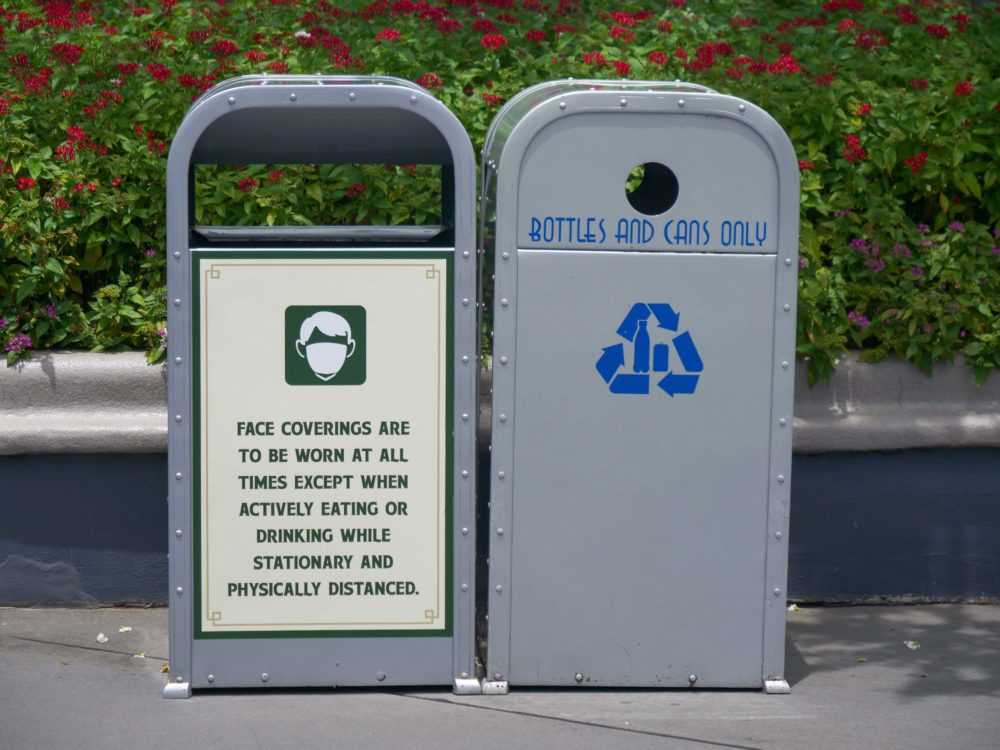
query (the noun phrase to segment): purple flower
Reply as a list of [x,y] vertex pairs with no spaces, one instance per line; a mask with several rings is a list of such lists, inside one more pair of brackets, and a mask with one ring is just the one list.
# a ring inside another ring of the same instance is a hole
[[906,257],[910,257],[912,253],[908,246],[903,243],[897,243],[893,248],[893,252],[896,257],[903,255]]
[[1000,255],[1000,246],[994,246],[992,249],[992,254],[995,255]]
[[853,310],[848,312],[848,318],[851,323],[862,329],[867,328],[870,322],[868,318],[864,315]]
[[156,333],[160,340],[159,344],[159,348],[165,350],[167,347],[167,342],[168,332],[166,327],[158,329]]
[[885,262],[877,258],[871,258],[864,261],[864,265],[875,275],[885,268]]
[[998,237],[1000,237],[1000,228],[998,228],[993,230],[993,236]]
[[849,209],[840,209],[834,212],[834,217],[850,217],[854,216],[854,212]]
[[924,333],[929,334],[933,333],[933,329],[931,325],[927,324],[923,328]]
[[45,314],[51,319],[58,319],[59,315],[54,304],[50,304],[44,308]]
[[0,317],[0,330],[5,330],[8,326],[8,322],[6,318]]
[[922,223],[918,225],[917,230],[920,234],[926,234],[930,231],[930,227],[927,225]]
[[154,257],[157,253],[156,249],[151,247],[149,248],[148,248],[144,251],[146,256],[149,257]]
[[798,266],[799,270],[803,270],[809,267],[808,259],[800,257],[798,260]]
[[958,221],[954,221],[949,223],[948,227],[953,230],[959,233],[963,233],[965,228],[963,223]]
[[18,354],[22,353],[24,350],[33,346],[30,337],[23,333],[17,333],[8,342],[6,346],[6,351]]
[[868,254],[870,246],[868,242],[861,238],[854,238],[848,243],[851,248],[862,254]]
[[959,333],[959,337],[961,338],[965,338],[967,334],[967,333],[964,329],[960,329]]
[[915,277],[922,277],[926,271],[921,267],[915,265],[911,267],[911,274]]

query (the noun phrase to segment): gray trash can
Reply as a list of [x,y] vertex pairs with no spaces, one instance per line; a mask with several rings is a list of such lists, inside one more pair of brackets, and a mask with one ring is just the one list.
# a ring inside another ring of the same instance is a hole
[[778,123],[755,105],[688,84],[563,81],[533,87],[511,100],[497,116],[488,134],[484,158],[483,232],[488,259],[495,267],[488,651],[486,692],[504,692],[509,685],[756,687],[787,692],[783,675],[795,329],[799,179],[794,150]]
[[[188,111],[173,141],[168,162],[170,589],[170,697],[188,697],[192,688],[358,685],[451,684],[458,692],[480,690],[474,674],[474,523],[476,356],[475,162],[468,136],[453,114],[424,90],[403,80],[377,77],[253,76],[230,80],[205,93]],[[357,164],[406,163],[441,165],[441,226],[264,226],[197,226],[195,222],[195,166],[203,164]]]

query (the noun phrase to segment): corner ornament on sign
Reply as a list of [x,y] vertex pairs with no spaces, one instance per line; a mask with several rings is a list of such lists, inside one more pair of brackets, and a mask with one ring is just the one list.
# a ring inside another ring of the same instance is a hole
[[[704,364],[689,331],[679,332],[680,315],[669,304],[635,302],[615,332],[627,342],[604,347],[595,367],[612,394],[649,395],[651,380],[656,379],[656,386],[672,398],[676,395],[694,395]],[[651,330],[649,324],[654,321],[656,326]],[[679,360],[680,367],[671,364]]]

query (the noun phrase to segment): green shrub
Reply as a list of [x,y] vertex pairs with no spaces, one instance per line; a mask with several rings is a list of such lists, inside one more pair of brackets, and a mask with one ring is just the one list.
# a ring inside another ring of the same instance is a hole
[[[981,380],[1000,363],[1000,165],[1000,5],[934,0],[907,3],[852,0],[793,2],[681,0],[604,3],[579,0],[472,0],[344,2],[280,0],[157,1],[148,5],[89,2],[16,3],[2,8],[4,70],[0,75],[0,254],[0,338],[10,362],[40,347],[145,348],[154,362],[164,352],[164,171],[170,140],[192,98],[226,77],[256,72],[388,74],[420,82],[456,112],[478,148],[498,107],[516,92],[540,81],[569,77],[691,80],[754,102],[774,115],[795,143],[803,176],[798,353],[808,359],[810,379],[828,377],[845,347],[861,348],[867,360],[893,353],[926,369],[961,352]],[[219,224],[328,222],[433,223],[435,197],[426,190],[436,176],[406,165],[288,166],[205,169],[199,176],[198,209],[202,218]]]

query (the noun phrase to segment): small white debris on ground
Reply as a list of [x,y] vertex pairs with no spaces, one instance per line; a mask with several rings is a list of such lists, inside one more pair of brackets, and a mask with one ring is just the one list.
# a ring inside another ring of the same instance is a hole
[[918,641],[912,640],[907,640],[902,642],[907,648],[911,650],[915,650],[920,649],[921,645]]
[[102,645],[106,643],[110,640],[104,633],[99,633],[96,638],[97,643]]
[[119,627],[118,632],[121,633],[125,633],[130,632],[132,631],[132,627],[123,625]]

